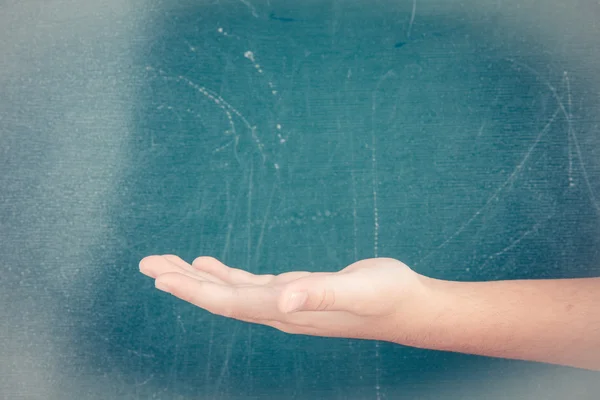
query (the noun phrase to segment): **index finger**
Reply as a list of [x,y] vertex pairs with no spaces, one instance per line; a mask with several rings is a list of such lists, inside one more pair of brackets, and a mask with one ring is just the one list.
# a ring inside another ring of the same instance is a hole
[[215,314],[231,318],[243,320],[280,320],[282,315],[277,306],[277,299],[280,291],[273,286],[253,285],[226,285],[205,281],[200,281],[178,273],[166,273],[156,278],[156,287],[161,290],[166,291],[179,298]]

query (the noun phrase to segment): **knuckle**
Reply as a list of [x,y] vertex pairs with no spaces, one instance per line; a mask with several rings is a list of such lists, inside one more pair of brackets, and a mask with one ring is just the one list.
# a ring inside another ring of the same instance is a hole
[[319,302],[316,308],[316,311],[325,311],[328,309],[332,308],[335,304],[335,291],[331,289],[323,289],[319,297]]
[[319,302],[316,307],[316,311],[321,311],[323,310],[325,306],[325,302],[327,295],[327,290],[325,289],[323,289],[320,294],[318,298],[319,300]]
[[335,291],[333,290],[329,290],[328,293],[328,301],[326,305],[325,309],[334,308],[335,306],[336,300]]

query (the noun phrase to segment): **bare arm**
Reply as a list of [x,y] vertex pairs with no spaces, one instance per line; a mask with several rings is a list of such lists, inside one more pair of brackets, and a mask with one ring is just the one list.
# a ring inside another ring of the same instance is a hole
[[436,280],[418,274],[400,261],[380,258],[360,261],[337,272],[317,273],[297,271],[276,275],[255,275],[245,271],[229,267],[210,257],[200,257],[190,265],[177,256],[150,256],[140,263],[142,273],[156,279],[156,287],[213,313],[252,323],[267,325],[288,333],[321,336],[382,340],[423,348],[551,363],[582,368],[600,370],[600,278],[553,280],[524,280],[470,283]]
[[529,280],[486,282],[455,282],[432,280],[427,283],[431,288],[431,314],[422,334],[415,337],[414,346],[433,349],[507,358],[537,361],[600,370],[600,278],[583,279]]

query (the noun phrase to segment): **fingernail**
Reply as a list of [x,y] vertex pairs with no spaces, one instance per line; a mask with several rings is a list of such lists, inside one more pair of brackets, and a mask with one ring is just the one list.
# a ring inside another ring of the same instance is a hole
[[297,292],[291,294],[288,299],[284,308],[284,312],[289,313],[297,311],[302,307],[308,298],[307,292]]
[[170,293],[170,288],[164,282],[156,280],[155,283],[155,287],[159,290]]

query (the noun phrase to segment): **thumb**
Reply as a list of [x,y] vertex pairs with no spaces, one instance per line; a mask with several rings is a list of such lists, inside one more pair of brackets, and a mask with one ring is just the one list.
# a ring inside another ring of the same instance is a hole
[[278,307],[282,312],[287,313],[302,311],[343,311],[354,312],[359,306],[361,302],[361,297],[364,297],[364,288],[357,281],[356,277],[349,274],[337,273],[314,273],[308,276],[288,283],[284,288],[278,302]]

